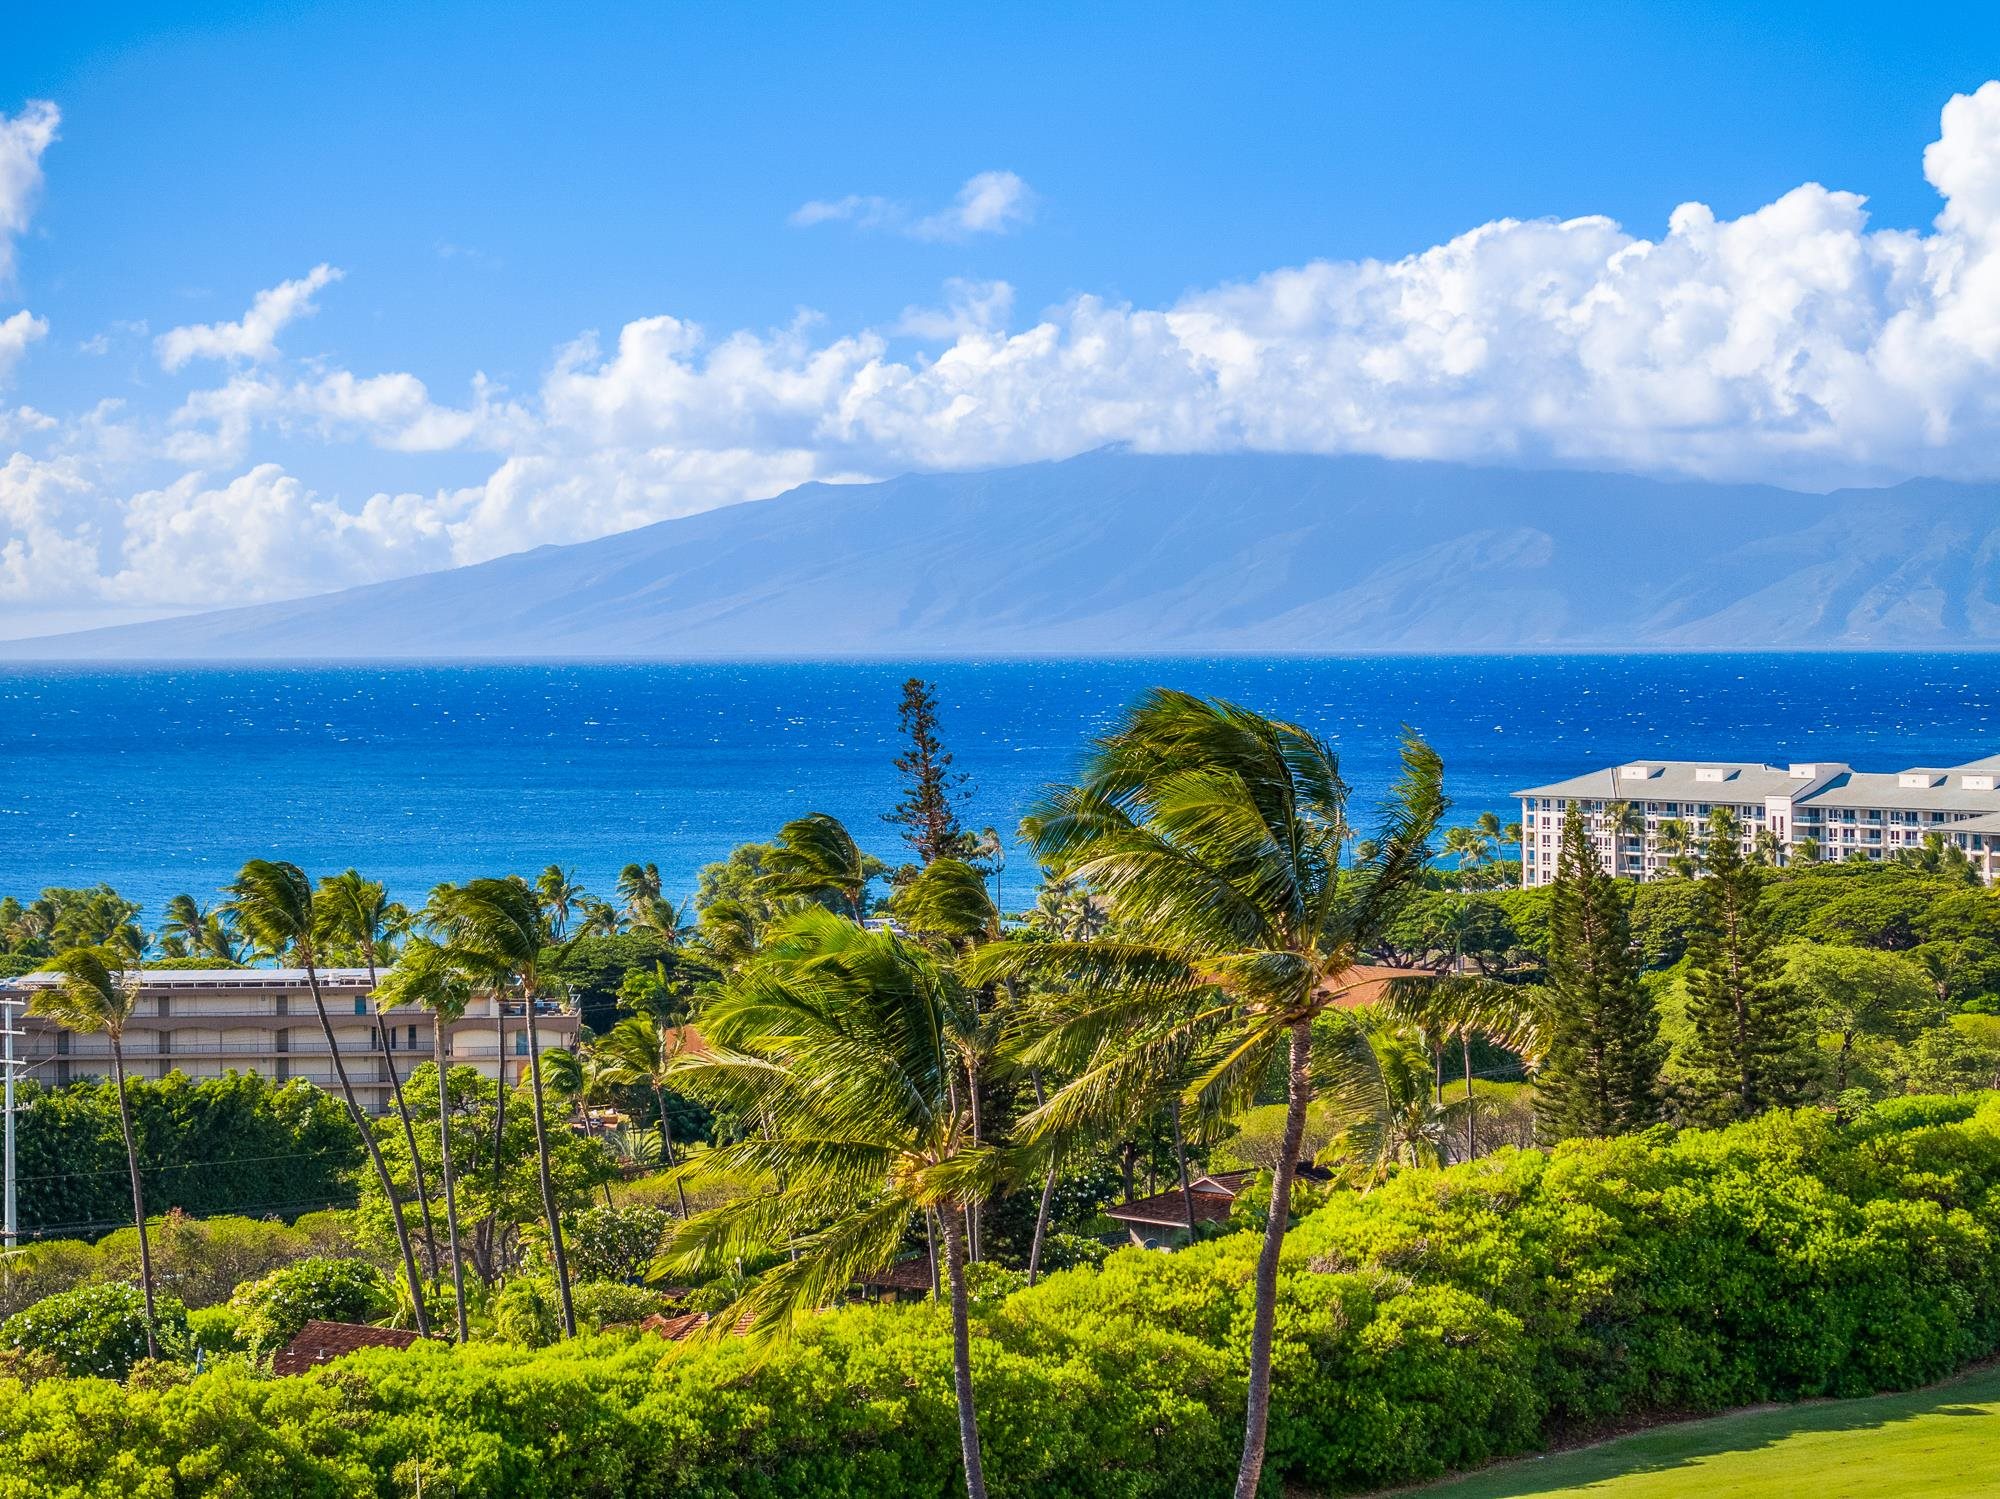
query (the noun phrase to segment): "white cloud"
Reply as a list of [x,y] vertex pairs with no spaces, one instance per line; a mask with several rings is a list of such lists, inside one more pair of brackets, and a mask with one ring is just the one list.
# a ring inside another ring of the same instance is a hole
[[1031,222],[1038,199],[1025,181],[1011,170],[980,172],[963,183],[951,205],[930,214],[919,214],[906,204],[874,195],[849,195],[838,199],[809,201],[790,214],[789,223],[798,228],[843,221],[863,230],[882,230],[921,240],[958,241],[980,234],[1003,234]]
[[[412,373],[363,374],[279,359],[274,341],[285,316],[248,316],[218,343],[262,365],[185,394],[164,425],[108,403],[54,431],[13,428],[45,454],[0,470],[0,603],[90,594],[110,604],[221,602],[299,592],[594,535],[778,491],[800,482],[1064,457],[1112,441],[1151,451],[1353,452],[1770,480],[1809,488],[1928,475],[2000,478],[2000,82],[1948,104],[1923,169],[1945,201],[1928,230],[1872,229],[1860,197],[1810,183],[1734,220],[1690,202],[1647,238],[1604,218],[1492,222],[1398,261],[1313,262],[1144,308],[1083,296],[1019,322],[1006,282],[954,281],[883,328],[829,332],[809,315],[774,330],[709,331],[673,315],[646,316],[558,349],[538,390],[513,397],[476,378],[465,401],[442,402]],[[258,449],[272,433],[292,444],[362,444],[373,472],[399,453],[458,453],[487,476],[378,492],[357,503],[313,487]],[[991,226],[1015,210],[968,184],[958,222]]]
[[277,357],[276,337],[288,324],[317,310],[312,298],[319,290],[342,277],[341,270],[322,263],[301,278],[258,292],[250,307],[239,321],[176,327],[161,335],[155,343],[161,366],[171,372],[198,358],[263,362]]
[[47,320],[34,316],[24,309],[0,320],[0,385],[5,383],[14,366],[24,354],[29,345],[46,336],[48,329]]
[[56,138],[61,116],[55,104],[47,101],[31,101],[15,116],[0,115],[0,286],[10,281],[13,270],[13,247],[15,239],[25,231],[43,179],[41,157]]
[[915,225],[912,232],[919,238],[949,240],[961,239],[977,234],[1003,234],[1032,221],[1037,199],[1024,180],[1011,171],[986,171],[975,175],[963,184],[953,204],[942,212],[928,216]]

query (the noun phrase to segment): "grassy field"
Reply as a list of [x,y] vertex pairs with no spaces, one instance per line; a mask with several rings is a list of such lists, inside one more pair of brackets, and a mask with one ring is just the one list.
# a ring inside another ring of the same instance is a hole
[[1506,1464],[1467,1478],[1419,1490],[1423,1499],[1743,1499],[1961,1499],[2000,1494],[2000,1368],[1987,1367],[1949,1383],[1906,1394],[1762,1410],[1653,1430],[1574,1452]]

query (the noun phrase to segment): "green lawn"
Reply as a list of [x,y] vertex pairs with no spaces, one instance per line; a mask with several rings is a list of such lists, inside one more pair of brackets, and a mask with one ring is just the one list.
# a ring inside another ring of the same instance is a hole
[[1423,1499],[1583,1499],[1874,1499],[1956,1499],[2000,1495],[2000,1368],[1988,1367],[1946,1384],[1911,1393],[1850,1401],[1822,1402],[1715,1418],[1629,1436],[1588,1449],[1497,1466],[1474,1476],[1420,1490]]

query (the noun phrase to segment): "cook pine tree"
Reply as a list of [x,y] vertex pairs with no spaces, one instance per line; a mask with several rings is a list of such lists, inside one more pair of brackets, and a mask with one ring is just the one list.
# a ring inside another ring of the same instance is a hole
[[913,677],[903,684],[898,727],[908,746],[893,762],[903,779],[904,796],[886,819],[902,828],[904,838],[925,866],[940,858],[966,858],[974,843],[958,822],[957,805],[966,798],[968,777],[952,770],[953,759],[940,738],[935,684]]
[[1692,1117],[1714,1125],[1754,1116],[1772,1108],[1799,1105],[1809,1097],[1816,1070],[1816,1036],[1805,996],[1782,976],[1772,953],[1771,932],[1761,906],[1762,876],[1744,855],[1740,820],[1725,807],[1712,812],[1702,850],[1705,877],[1698,882],[1697,923],[1691,937],[1687,1011],[1693,1039],[1685,1060]]
[[1549,917],[1549,1032],[1536,1092],[1537,1133],[1545,1141],[1623,1134],[1655,1123],[1661,1115],[1660,1073],[1665,1054],[1656,1006],[1642,984],[1625,905],[1614,877],[1603,868],[1582,816],[1572,804],[1563,822]]

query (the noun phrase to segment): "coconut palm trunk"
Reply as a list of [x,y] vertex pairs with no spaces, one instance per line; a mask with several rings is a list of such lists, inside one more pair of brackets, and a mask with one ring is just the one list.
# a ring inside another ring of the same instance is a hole
[[1271,1361],[1279,1263],[1288,1222],[1292,1182],[1303,1139],[1310,1094],[1310,1023],[1302,1020],[1293,1025],[1289,1049],[1287,1112],[1280,1157],[1274,1172],[1268,1219],[1255,1273],[1254,1288],[1255,1302],[1251,1342],[1244,1445],[1235,1492],[1236,1499],[1255,1499],[1260,1482],[1267,1440],[1270,1403]]
[[145,1324],[145,1335],[148,1358],[159,1357],[156,1332],[155,1287],[142,1182],[129,1108],[121,1035],[114,1029],[109,1034],[115,1076],[121,1132],[128,1162],[128,1170],[138,1242]]
[[524,1004],[531,1085],[531,1098],[540,1192],[550,1237],[551,1257],[556,1279],[565,1337],[574,1338],[577,1332],[560,1217],[554,1194],[545,1122],[544,1094],[535,1008],[536,996],[530,991]]
[[[377,1000],[373,1004],[376,1033],[382,1060],[392,1091],[393,1100],[412,1165],[430,1279],[434,1284],[440,1273],[435,1228],[411,1119],[393,1054],[390,1031],[381,1004]],[[365,949],[371,996],[377,987],[378,978],[373,947],[371,942]]]
[[344,1102],[366,1148],[383,1194],[389,1206],[411,1296],[416,1330],[420,1336],[429,1336],[429,1325],[423,1290],[409,1228],[374,1131],[359,1105],[332,1028],[313,958],[305,954],[303,963],[314,1005]]
[[457,1340],[462,1344],[468,1340],[468,1333],[463,1264],[455,1197],[455,1185],[450,1134],[450,1108],[445,1034],[446,1018],[441,1012],[435,1016],[433,1056],[438,1088],[441,1175],[455,1304]]
[[[1027,1274],[1027,1284],[1032,1287],[1037,1282],[1056,1180],[1057,1158],[1052,1154],[1044,1176],[1034,1228]],[[1046,1103],[1046,1095],[1041,1080],[1039,1069],[1031,1069],[1030,1080],[1038,1108]]]
[[498,1216],[504,1177],[504,1145],[505,1113],[508,1090],[505,1074],[506,1054],[505,1003],[504,986],[496,987],[494,998],[496,1021],[496,1088],[492,1185],[493,1206],[487,1219],[487,1233],[494,1246],[492,1261],[497,1274],[498,1268]]
[[[677,1158],[665,1101],[665,1092],[656,1072],[653,1087],[659,1119],[663,1161],[670,1170],[677,1168]],[[689,1207],[684,1184],[676,1177],[675,1184],[678,1202],[683,1221],[689,1216]]]
[[971,1378],[970,1359],[969,1304],[966,1281],[967,1247],[965,1233],[965,1208],[945,1204],[940,1208],[946,1249],[946,1265],[950,1288],[954,1381],[962,1458],[968,1499],[987,1499]]

